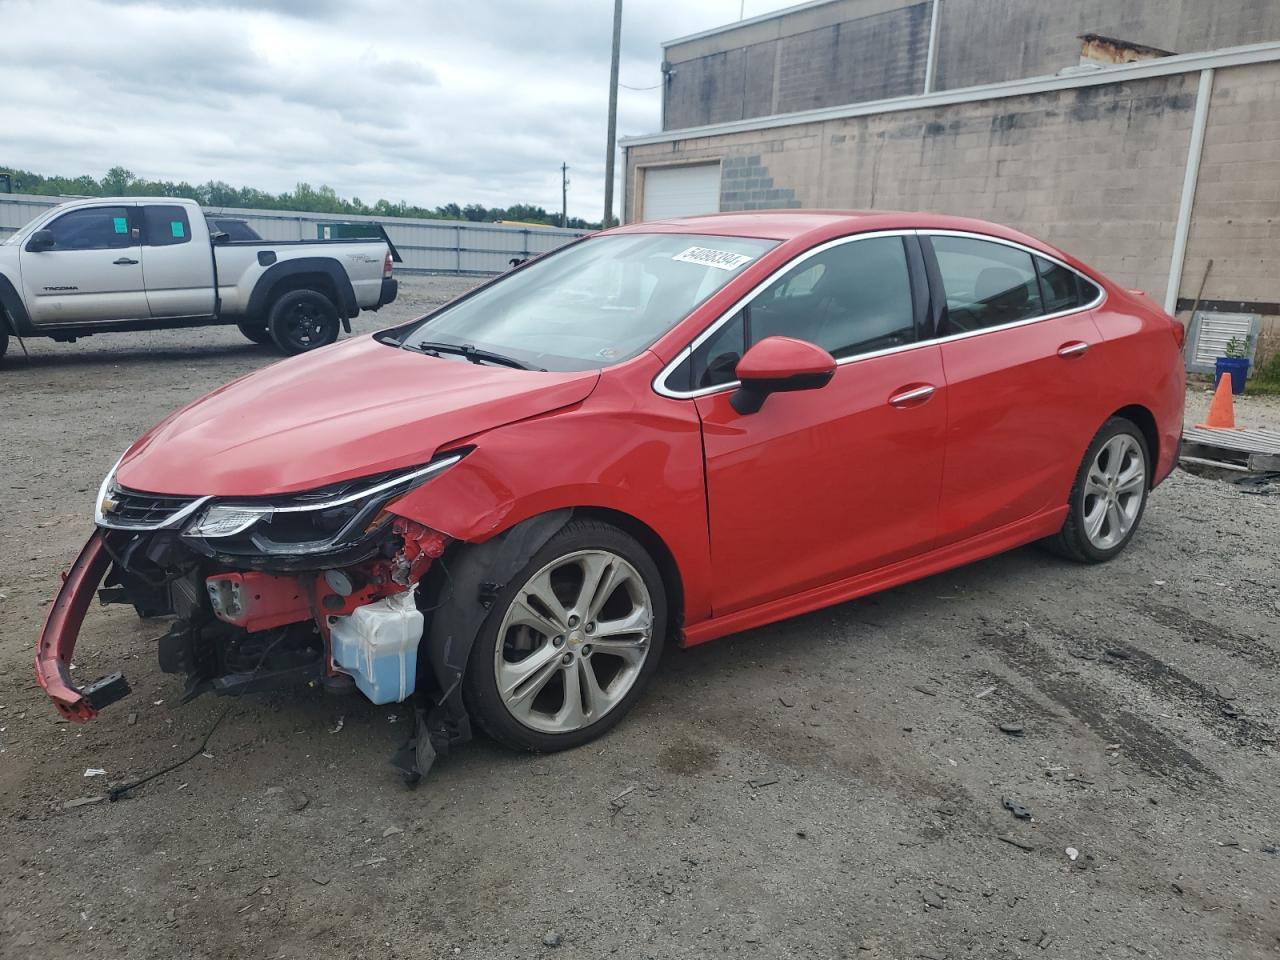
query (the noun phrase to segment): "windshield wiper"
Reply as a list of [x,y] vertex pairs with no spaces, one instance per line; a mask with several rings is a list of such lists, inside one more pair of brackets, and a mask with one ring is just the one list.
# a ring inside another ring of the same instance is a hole
[[545,372],[545,368],[532,366],[514,358],[490,351],[477,348],[470,344],[455,345],[437,342],[420,342],[412,345],[411,349],[430,354],[448,353],[462,356],[470,362],[478,364],[487,362],[523,370],[537,370]]

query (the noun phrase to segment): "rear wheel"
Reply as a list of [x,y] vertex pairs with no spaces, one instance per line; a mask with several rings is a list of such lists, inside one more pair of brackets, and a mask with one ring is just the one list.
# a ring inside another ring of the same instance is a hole
[[257,323],[245,320],[237,321],[237,327],[244,336],[251,341],[258,344],[268,344],[272,342],[272,337],[265,323]]
[[1054,552],[1079,562],[1096,563],[1109,560],[1121,552],[1135,533],[1142,517],[1150,484],[1150,456],[1145,437],[1135,424],[1124,418],[1112,418],[1106,422],[1090,444],[1076,477],[1069,499],[1069,512],[1060,533],[1044,542]]
[[340,321],[336,307],[324,293],[310,289],[297,289],[282,294],[272,306],[268,314],[267,328],[273,341],[286,354],[298,354],[333,343],[338,337]]
[[600,736],[622,719],[639,697],[660,660],[666,628],[666,599],[659,571],[647,552],[629,535],[605,523],[574,520],[548,542],[499,594],[472,648],[464,688],[469,711],[491,737],[517,749],[547,752],[576,747]]

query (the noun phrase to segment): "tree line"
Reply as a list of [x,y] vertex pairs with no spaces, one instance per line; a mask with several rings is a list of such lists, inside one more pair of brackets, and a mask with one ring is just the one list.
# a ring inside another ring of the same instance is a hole
[[434,208],[380,199],[370,205],[357,197],[343,198],[329,185],[313,186],[300,182],[293,191],[274,194],[251,187],[234,187],[220,180],[194,185],[186,181],[149,180],[137,177],[129,170],[116,165],[99,180],[87,174],[76,177],[47,176],[30,171],[0,167],[0,172],[9,174],[12,192],[51,196],[161,196],[191,199],[207,207],[249,208],[392,218],[398,217],[491,222],[510,220],[582,229],[600,229],[600,224],[572,216],[562,225],[561,216],[535,204],[514,204],[506,208],[490,208],[474,202],[463,206],[451,202]]

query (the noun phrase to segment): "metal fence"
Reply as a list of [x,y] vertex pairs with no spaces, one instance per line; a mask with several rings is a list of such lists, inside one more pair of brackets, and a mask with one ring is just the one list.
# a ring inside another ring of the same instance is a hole
[[[455,274],[497,274],[509,268],[512,259],[545,253],[583,235],[586,231],[548,227],[532,227],[479,222],[357,216],[287,211],[225,208],[205,208],[206,213],[243,219],[267,240],[317,239],[319,224],[336,222],[375,223],[382,225],[403,259],[397,271]],[[0,242],[49,207],[62,202],[64,198],[16,194],[0,194]]]

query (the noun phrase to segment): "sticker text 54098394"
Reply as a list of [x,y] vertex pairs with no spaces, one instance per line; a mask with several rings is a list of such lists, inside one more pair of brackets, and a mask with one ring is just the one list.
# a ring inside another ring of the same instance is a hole
[[727,251],[697,246],[692,246],[674,256],[672,260],[717,268],[728,271],[733,271],[755,258],[749,256]]

